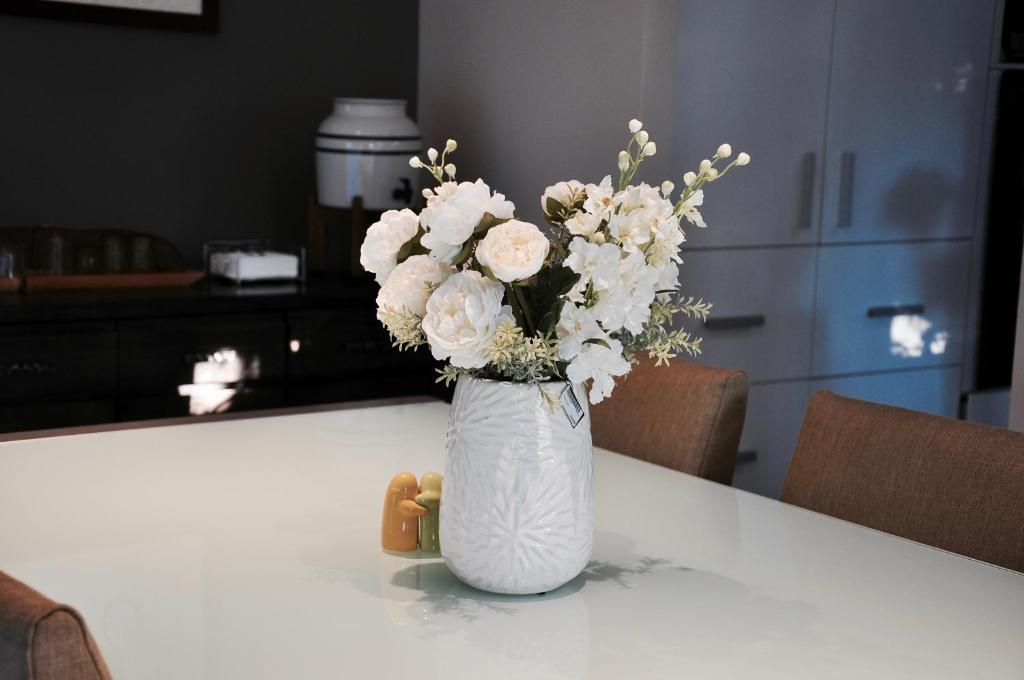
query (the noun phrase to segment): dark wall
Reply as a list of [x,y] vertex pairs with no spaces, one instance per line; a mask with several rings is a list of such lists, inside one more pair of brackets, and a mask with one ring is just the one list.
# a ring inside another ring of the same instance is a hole
[[271,0],[221,0],[220,31],[213,35],[46,20],[0,15],[0,225],[43,223],[142,229],[170,238],[190,260],[198,262],[202,241],[214,238],[270,237],[284,243],[301,243],[305,232],[307,194],[314,185],[313,135],[318,124],[330,111],[333,96],[400,97],[416,102],[417,0],[364,3],[339,0],[304,0],[298,4]]

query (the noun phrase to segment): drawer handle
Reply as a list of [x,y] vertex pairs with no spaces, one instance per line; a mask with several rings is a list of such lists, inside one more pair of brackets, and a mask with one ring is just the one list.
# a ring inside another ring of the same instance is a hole
[[758,457],[758,452],[755,450],[745,450],[743,451],[739,451],[736,456],[736,464],[749,464],[757,461]]
[[855,155],[851,152],[842,152],[840,159],[839,198],[837,228],[849,228],[852,223],[852,207],[855,164]]
[[52,375],[56,373],[55,367],[47,363],[33,362],[12,362],[0,366],[0,377],[12,377],[18,375]]
[[893,317],[899,315],[922,315],[925,311],[925,305],[918,303],[911,304],[902,304],[878,306],[869,307],[867,310],[867,317],[872,318]]
[[805,230],[811,230],[813,222],[813,214],[814,183],[816,171],[816,155],[812,151],[803,155],[802,166],[801,207],[798,224],[798,229]]
[[736,315],[734,316],[710,317],[704,320],[705,327],[710,330],[730,330],[760,327],[765,325],[766,319],[764,315]]

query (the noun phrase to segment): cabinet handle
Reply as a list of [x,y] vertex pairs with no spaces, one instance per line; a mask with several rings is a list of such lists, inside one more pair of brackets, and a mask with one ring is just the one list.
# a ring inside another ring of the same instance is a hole
[[710,317],[704,320],[704,326],[710,330],[730,330],[751,328],[764,326],[766,322],[765,315],[738,315],[734,316]]
[[902,304],[878,306],[868,307],[867,312],[867,318],[893,317],[899,315],[922,315],[925,311],[925,305],[918,303],[911,304]]
[[755,450],[745,450],[743,451],[739,451],[736,456],[736,464],[749,464],[757,461],[758,457],[758,452]]
[[801,187],[801,205],[798,225],[798,229],[805,230],[809,230],[812,228],[813,214],[814,183],[816,171],[816,154],[812,152],[804,154],[802,162]]
[[837,228],[850,228],[852,221],[852,199],[855,168],[855,154],[851,152],[843,152],[840,159],[839,200]]
[[53,365],[43,362],[34,361],[36,362],[13,362],[6,364],[0,365],[0,377],[12,377],[18,375],[32,375],[36,376],[56,374],[56,369]]

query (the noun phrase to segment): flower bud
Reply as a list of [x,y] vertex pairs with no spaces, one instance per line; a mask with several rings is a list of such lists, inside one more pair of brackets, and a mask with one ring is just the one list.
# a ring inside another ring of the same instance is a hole
[[424,188],[421,192],[421,194],[424,198],[428,199],[430,198],[434,195],[433,191],[429,188]]
[[624,150],[619,152],[618,157],[618,166],[620,171],[625,172],[628,168],[630,164],[631,160],[629,153]]
[[650,141],[643,145],[642,152],[644,156],[655,156],[657,149],[655,142]]
[[635,138],[638,146],[643,147],[647,142],[649,138],[649,135],[647,131],[641,131],[635,134]]
[[727,158],[731,156],[732,152],[731,144],[723,143],[718,148],[716,154],[719,158]]
[[634,118],[629,121],[628,126],[629,132],[634,134],[638,132],[642,129],[643,123],[639,120]]
[[671,194],[675,187],[674,183],[666,179],[661,185],[661,191],[663,195],[667,197]]
[[739,153],[735,162],[737,166],[742,166],[747,165],[750,161],[750,155],[744,152]]
[[430,162],[433,163],[437,160],[438,155],[438,151],[434,148],[430,147],[427,152],[427,156]]
[[450,178],[454,179],[456,175],[456,167],[453,163],[449,163],[444,166],[444,171]]
[[719,177],[719,171],[715,168],[711,168],[706,172],[708,181],[713,181]]
[[458,144],[454,139],[447,139],[445,147],[445,152],[448,153],[454,152],[457,148]]
[[423,166],[422,160],[417,157],[418,156],[414,156],[409,159],[409,166],[413,168],[419,168]]
[[683,180],[686,186],[692,186],[697,178],[696,173],[691,171],[687,171],[683,176]]
[[605,243],[605,234],[599,231],[592,234],[590,238],[591,242],[595,243],[599,245]]
[[712,165],[711,160],[705,159],[700,162],[699,169],[701,173],[707,173],[711,169]]

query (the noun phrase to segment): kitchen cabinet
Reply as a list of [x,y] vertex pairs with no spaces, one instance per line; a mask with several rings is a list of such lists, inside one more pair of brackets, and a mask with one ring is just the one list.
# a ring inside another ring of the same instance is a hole
[[810,384],[812,394],[824,388],[845,396],[953,418],[958,417],[959,405],[958,383],[961,371],[956,367],[903,371],[814,381]]
[[811,247],[794,248],[712,250],[684,253],[685,263],[681,270],[682,290],[688,295],[705,296],[715,305],[705,325],[688,319],[684,324],[687,329],[704,338],[703,351],[698,360],[711,365],[743,368],[752,381],[776,380],[794,376],[808,375],[810,368],[814,281],[816,248]]
[[993,0],[837,0],[829,97],[822,241],[845,242],[971,236],[973,229],[978,180],[993,14]]
[[778,497],[796,445],[797,438],[810,394],[810,387],[808,381],[794,381],[751,386],[749,394],[747,414],[739,449],[733,483],[735,487],[774,498]]
[[813,372],[815,376],[957,363],[961,360],[970,260],[970,243],[963,241],[936,241],[926,243],[869,245],[822,248],[819,255],[814,340]]
[[725,2],[682,0],[678,38],[675,129],[673,135],[673,170],[695,169],[701,159],[710,157],[721,142],[730,142],[736,152],[746,151],[755,159],[727,182],[707,185],[704,215],[710,229],[688,229],[690,246],[705,247],[817,242],[825,128],[833,15],[832,3],[819,0],[732,0]]

